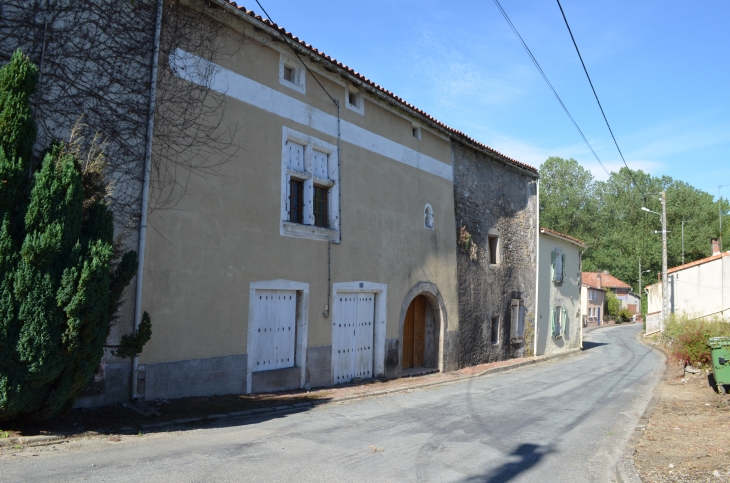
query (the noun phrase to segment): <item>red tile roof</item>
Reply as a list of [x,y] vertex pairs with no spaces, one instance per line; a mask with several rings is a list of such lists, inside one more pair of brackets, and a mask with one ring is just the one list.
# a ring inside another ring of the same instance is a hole
[[450,127],[413,105],[365,77],[361,74],[300,39],[276,24],[271,22],[252,11],[229,0],[213,0],[224,7],[231,7],[243,13],[292,40],[299,47],[325,60],[385,95],[393,101],[415,112],[429,121],[445,130],[461,141],[488,152],[500,158],[509,163],[537,174],[538,169],[507,156],[472,138],[462,132]]
[[725,252],[692,262],[672,268],[667,270],[667,273],[671,273],[679,271],[696,266],[715,260],[719,259],[723,257],[730,256],[730,251]]
[[[624,282],[609,274],[601,272],[582,272],[582,283],[585,285],[596,288],[624,288],[631,289],[632,287]],[[600,275],[600,281],[598,280]]]
[[556,237],[565,239],[565,240],[584,248],[586,247],[585,243],[577,239],[565,234],[546,228],[540,228],[540,233],[556,236]]

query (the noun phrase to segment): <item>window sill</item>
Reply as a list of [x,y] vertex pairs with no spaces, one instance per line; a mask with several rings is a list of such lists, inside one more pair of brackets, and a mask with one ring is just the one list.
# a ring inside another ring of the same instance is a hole
[[283,221],[282,224],[282,235],[300,238],[305,238],[324,241],[339,241],[339,231],[329,228],[319,227],[312,225],[306,225]]

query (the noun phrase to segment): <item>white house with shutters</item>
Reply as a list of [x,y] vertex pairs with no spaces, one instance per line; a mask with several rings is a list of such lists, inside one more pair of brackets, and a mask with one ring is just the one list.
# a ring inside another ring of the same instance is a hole
[[581,347],[582,337],[581,290],[582,281],[581,272],[581,255],[586,246],[583,242],[567,235],[541,227],[539,239],[538,296],[538,313],[535,338],[535,355],[550,354]]

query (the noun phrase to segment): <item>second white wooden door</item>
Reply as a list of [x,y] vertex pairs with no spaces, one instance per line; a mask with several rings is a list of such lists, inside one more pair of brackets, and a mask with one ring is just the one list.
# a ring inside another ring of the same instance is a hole
[[333,373],[334,385],[349,382],[353,377],[370,378],[373,374],[373,349],[375,294],[371,293],[357,293],[339,292],[336,297],[336,319],[333,323]]

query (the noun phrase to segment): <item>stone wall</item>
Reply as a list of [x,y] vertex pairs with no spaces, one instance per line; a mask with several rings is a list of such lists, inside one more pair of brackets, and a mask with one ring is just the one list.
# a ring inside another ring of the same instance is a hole
[[[535,313],[537,214],[537,174],[501,161],[497,157],[473,150],[457,142],[452,142],[454,161],[454,188],[457,237],[462,242],[470,237],[470,243],[459,243],[457,261],[459,300],[459,368],[488,362],[532,355]],[[525,306],[525,342],[510,343],[510,303],[513,298],[523,298]],[[488,235],[498,236],[498,264],[490,264]],[[492,320],[499,316],[498,343],[492,344]]]

